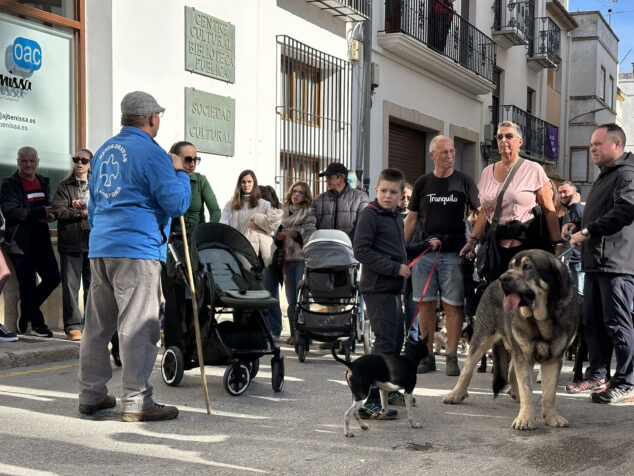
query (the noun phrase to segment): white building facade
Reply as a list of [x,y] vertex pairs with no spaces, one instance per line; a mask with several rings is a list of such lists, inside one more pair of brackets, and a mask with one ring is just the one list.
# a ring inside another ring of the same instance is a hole
[[569,125],[569,138],[568,145],[569,159],[565,165],[565,176],[578,185],[584,200],[592,185],[600,170],[593,164],[590,154],[590,137],[598,125],[616,122],[618,63],[618,38],[599,11],[571,13],[580,26],[573,31],[572,38]]
[[544,164],[549,175],[559,178],[567,132],[567,109],[570,45],[569,33],[577,25],[560,1],[458,0],[453,3],[456,14],[451,17],[445,43],[434,30],[443,32],[442,25],[434,25],[434,0],[378,0],[374,3],[373,60],[380,70],[380,84],[374,93],[372,113],[372,162],[370,175],[375,176],[382,167],[393,166],[403,168],[410,181],[434,169],[426,151],[433,135],[442,134],[453,139],[456,145],[456,168],[478,180],[484,164],[497,160],[497,145],[493,138],[497,123],[504,119],[520,123],[525,136],[523,156]]

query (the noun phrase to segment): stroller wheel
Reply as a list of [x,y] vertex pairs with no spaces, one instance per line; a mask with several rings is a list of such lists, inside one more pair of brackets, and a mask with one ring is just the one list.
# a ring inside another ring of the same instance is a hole
[[299,362],[304,362],[306,358],[306,348],[304,344],[296,344],[295,348],[296,354],[297,352]]
[[161,365],[161,372],[164,382],[171,386],[177,386],[182,380],[184,372],[184,359],[182,351],[177,346],[170,346],[163,354]]
[[225,386],[225,390],[232,396],[238,396],[245,392],[251,380],[249,369],[246,363],[239,362],[228,366],[224,373],[223,380]]
[[271,361],[272,377],[272,387],[275,392],[279,392],[282,390],[284,381],[284,357],[280,356],[279,358],[274,357]]
[[259,370],[259,363],[260,365],[259,358],[251,362],[249,369],[250,371],[250,377],[252,381],[256,376]]
[[371,354],[372,350],[372,337],[373,339],[371,325],[369,319],[365,319],[363,329],[363,338],[364,354],[366,355]]

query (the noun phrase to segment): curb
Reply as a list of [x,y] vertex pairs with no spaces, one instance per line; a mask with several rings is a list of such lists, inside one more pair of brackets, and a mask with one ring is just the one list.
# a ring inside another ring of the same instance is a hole
[[[69,360],[74,360],[79,358],[79,345],[62,342],[51,342],[41,343],[36,341],[29,344],[35,348],[29,349],[22,348],[10,351],[3,345],[0,349],[0,370],[38,365],[54,362]],[[18,342],[27,340],[21,338]]]

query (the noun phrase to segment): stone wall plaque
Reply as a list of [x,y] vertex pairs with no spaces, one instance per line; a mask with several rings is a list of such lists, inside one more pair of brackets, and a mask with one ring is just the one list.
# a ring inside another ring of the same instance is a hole
[[209,93],[191,88],[185,88],[185,140],[194,144],[197,151],[226,156],[233,156],[235,143],[235,99]]
[[225,81],[231,83],[235,83],[235,25],[213,17],[191,7],[185,7],[185,69],[200,74]]

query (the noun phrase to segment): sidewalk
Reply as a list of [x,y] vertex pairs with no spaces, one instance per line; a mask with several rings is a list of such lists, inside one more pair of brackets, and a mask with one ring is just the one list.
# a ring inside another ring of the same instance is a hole
[[54,332],[54,337],[50,338],[46,338],[27,335],[19,335],[19,340],[15,342],[0,342],[0,370],[8,369],[18,367],[23,367],[67,360],[77,359],[79,356],[79,342],[71,342],[66,339],[66,335],[62,332]]
[[[54,336],[51,338],[46,338],[34,336],[27,334],[18,336],[19,340],[16,342],[0,342],[0,370],[28,366],[75,359],[79,359],[79,342],[71,342],[67,340],[65,333],[61,330],[53,330]],[[282,311],[282,320],[283,330],[282,332],[284,336],[290,335],[288,325],[288,320],[286,316],[287,302],[283,290],[280,290],[280,303]]]

